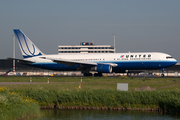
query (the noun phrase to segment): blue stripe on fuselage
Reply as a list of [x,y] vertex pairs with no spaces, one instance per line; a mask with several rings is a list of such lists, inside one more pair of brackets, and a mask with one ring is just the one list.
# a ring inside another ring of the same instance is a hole
[[140,69],[138,70],[147,69],[159,69],[169,67],[175,64],[176,64],[176,62],[172,62],[160,61],[156,62],[152,61],[143,61],[139,62],[133,61],[135,62],[131,61],[127,61],[129,62],[124,62],[118,63],[118,67],[122,68],[120,69],[132,70],[136,70]]

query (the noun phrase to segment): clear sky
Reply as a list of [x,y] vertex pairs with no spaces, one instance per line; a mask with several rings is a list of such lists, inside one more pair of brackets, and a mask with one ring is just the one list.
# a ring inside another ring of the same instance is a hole
[[[0,3],[0,60],[8,57],[12,57],[13,29],[17,28],[22,30],[36,45],[43,52],[47,54],[58,54],[58,45],[79,45],[79,43],[85,41],[89,42],[93,40],[96,45],[113,45],[113,34],[116,34],[116,52],[162,52],[170,54],[180,62],[180,0],[1,0]],[[17,41],[16,42],[16,58],[22,58]]]

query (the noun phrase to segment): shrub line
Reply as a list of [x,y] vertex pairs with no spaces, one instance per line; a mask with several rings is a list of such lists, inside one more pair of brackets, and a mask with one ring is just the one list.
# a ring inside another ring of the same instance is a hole
[[65,109],[72,110],[70,109],[75,110],[111,110],[126,111],[147,111],[156,112],[167,113],[165,112],[172,113],[180,113],[180,110],[168,109],[165,110],[164,108],[164,110],[158,107],[159,108],[135,108],[119,107],[98,107],[82,106],[39,106],[40,109]]

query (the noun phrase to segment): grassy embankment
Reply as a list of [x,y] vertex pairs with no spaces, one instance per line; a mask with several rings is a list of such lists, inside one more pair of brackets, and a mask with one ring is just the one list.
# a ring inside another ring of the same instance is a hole
[[17,119],[21,119],[26,118],[31,116],[35,116],[40,114],[39,106],[38,106],[36,101],[29,97],[26,97],[19,93],[11,92],[5,87],[0,87],[0,120],[9,120],[13,119],[13,120]]
[[[120,77],[116,78],[100,77],[102,78],[89,77],[83,78],[82,89],[78,89],[78,85],[80,84],[80,78],[78,77],[72,78],[74,77],[50,77],[50,83],[51,84],[40,84],[18,85],[5,85],[12,91],[19,92],[23,94],[24,96],[28,96],[36,100],[40,106],[56,106],[60,107],[65,106],[77,106],[100,107],[107,107],[111,108],[116,107],[121,107],[133,109],[142,108],[148,109],[153,108],[158,108],[162,110],[180,110],[180,87],[179,89],[180,79],[178,78],[130,78]],[[0,77],[0,81],[16,82],[15,81],[29,82],[29,77]],[[129,83],[129,92],[116,91],[117,83]],[[142,86],[149,86],[152,88],[156,88],[156,91],[134,91],[135,88],[138,88]],[[33,82],[47,82],[47,77],[32,77]],[[52,82],[63,82],[61,83],[51,83]]]

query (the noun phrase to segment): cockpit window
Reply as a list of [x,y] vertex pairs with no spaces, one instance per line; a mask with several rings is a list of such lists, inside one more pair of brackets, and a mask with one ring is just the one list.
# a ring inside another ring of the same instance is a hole
[[167,57],[165,58],[167,59],[173,59],[173,57],[169,56]]

